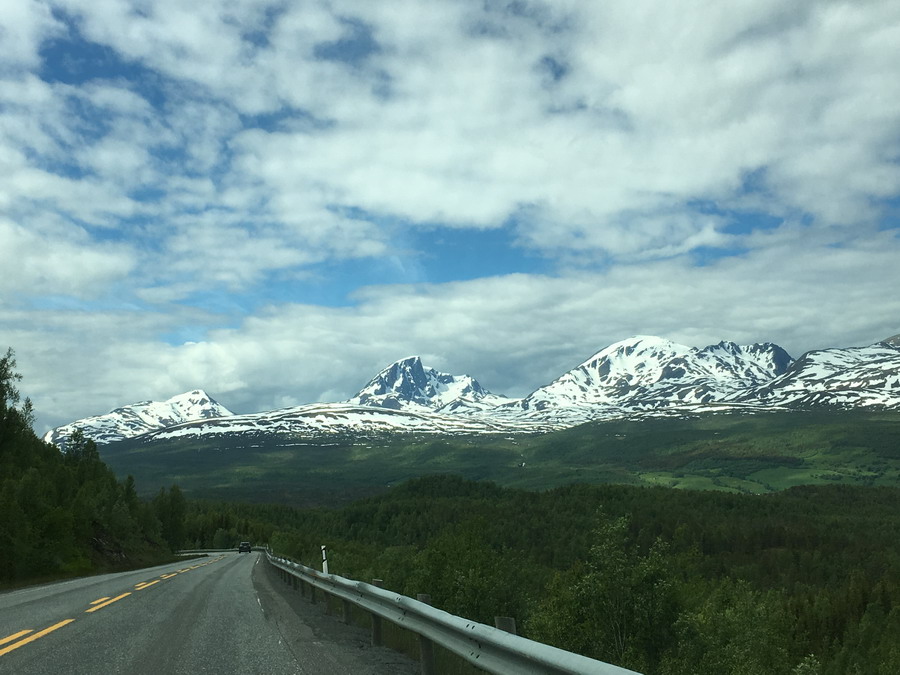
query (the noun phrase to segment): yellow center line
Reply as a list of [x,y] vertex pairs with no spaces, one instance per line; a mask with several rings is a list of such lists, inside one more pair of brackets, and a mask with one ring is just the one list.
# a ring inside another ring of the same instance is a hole
[[103,608],[131,594],[130,592],[126,592],[114,598],[110,599],[87,610],[85,610],[85,613],[91,613]]
[[151,586],[160,582],[160,580],[158,579],[151,582],[145,583],[135,586],[136,591],[137,590],[143,590]]
[[12,651],[44,636],[51,632],[56,630],[74,621],[74,619],[66,619],[50,627],[31,635],[0,650],[0,656]]
[[0,645],[5,644],[25,635],[32,632],[34,629],[26,629],[2,639],[0,639]]
[[108,595],[107,597],[103,597],[96,600],[90,603],[91,605],[95,605],[99,603],[103,602],[109,599]]
[[161,579],[168,579],[173,577],[177,575],[177,573],[173,573],[169,574],[163,575],[162,574]]

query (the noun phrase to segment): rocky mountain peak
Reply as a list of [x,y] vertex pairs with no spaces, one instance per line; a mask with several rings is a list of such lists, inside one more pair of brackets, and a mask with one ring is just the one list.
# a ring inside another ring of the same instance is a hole
[[547,386],[539,389],[517,405],[524,410],[543,410],[578,407],[606,408],[610,410],[636,408],[656,408],[713,402],[741,390],[770,380],[785,371],[792,359],[782,348],[769,343],[744,346],[724,341],[702,348],[693,348],[654,336],[636,336],[609,346]]
[[384,369],[346,403],[399,410],[408,409],[440,410],[449,405],[456,409],[462,404],[480,407],[483,402],[496,397],[488,392],[473,378],[467,375],[450,375],[425,366],[417,355],[398,360]]

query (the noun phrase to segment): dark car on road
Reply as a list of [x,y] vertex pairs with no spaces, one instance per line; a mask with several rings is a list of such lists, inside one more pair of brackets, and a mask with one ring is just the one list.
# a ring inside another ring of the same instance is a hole
[[252,548],[250,542],[244,541],[239,544],[238,551],[240,553],[247,552],[251,552]]

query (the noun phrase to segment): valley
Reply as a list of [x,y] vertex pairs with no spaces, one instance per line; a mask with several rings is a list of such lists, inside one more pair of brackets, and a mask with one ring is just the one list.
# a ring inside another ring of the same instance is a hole
[[162,402],[142,402],[54,429],[43,438],[63,448],[76,429],[95,441],[104,460],[121,478],[132,474],[147,496],[175,483],[193,497],[283,503],[298,506],[333,505],[376,494],[411,478],[444,472],[516,488],[543,490],[571,483],[612,483],[763,494],[804,484],[900,485],[900,347],[893,337],[868,346],[809,351],[796,360],[772,342],[743,345],[724,341],[702,348],[688,347],[655,336],[634,336],[603,348],[587,360],[524,398],[512,399],[492,393],[470,375],[449,375],[425,366],[419,357],[406,357],[381,370],[351,399],[236,415],[199,388]]
[[259,502],[273,502],[302,506],[339,504],[383,492],[408,479],[431,474],[454,473],[473,480],[490,480],[500,485],[540,491],[570,483],[614,483],[750,493],[766,493],[804,484],[900,485],[900,412],[867,410],[819,411],[752,413],[729,412],[681,417],[599,421],[545,434],[483,435],[388,434],[315,437],[264,433],[160,439],[140,437],[100,446],[101,458],[121,477],[132,474],[147,496],[175,483],[192,497]]

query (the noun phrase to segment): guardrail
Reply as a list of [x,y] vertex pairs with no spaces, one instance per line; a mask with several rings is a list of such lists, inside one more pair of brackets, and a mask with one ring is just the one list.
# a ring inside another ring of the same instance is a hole
[[[184,549],[176,551],[175,555],[183,556],[190,555],[198,555],[214,553],[236,552],[239,549],[236,547],[228,547],[230,548],[202,549]],[[254,550],[264,551],[265,549],[261,547],[255,547]]]
[[524,638],[497,628],[465,619],[433,607],[426,603],[380,588],[375,585],[321,572],[290,560],[277,557],[266,551],[268,562],[280,570],[295,588],[301,583],[341,599],[344,604],[345,622],[349,616],[349,603],[370,613],[373,618],[373,642],[380,642],[380,621],[384,619],[419,635],[422,654],[422,671],[427,674],[434,671],[430,661],[431,644],[438,644],[484,671],[501,675],[512,673],[527,675],[638,675],[632,671]]

